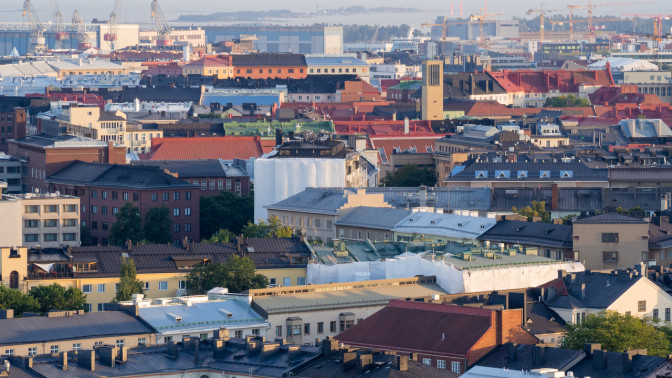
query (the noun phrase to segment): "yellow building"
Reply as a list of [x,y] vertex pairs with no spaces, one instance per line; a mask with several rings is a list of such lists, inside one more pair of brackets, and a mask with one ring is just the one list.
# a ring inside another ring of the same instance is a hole
[[77,287],[87,295],[87,311],[101,311],[109,309],[108,304],[114,299],[119,281],[119,271],[122,258],[133,258],[137,269],[137,278],[145,284],[145,297],[150,298],[160,298],[186,295],[186,277],[193,266],[201,263],[224,262],[234,254],[248,256],[253,260],[258,272],[268,277],[271,285],[278,286],[306,285],[306,267],[311,252],[304,242],[297,239],[246,239],[240,244],[213,244],[195,243],[179,245],[142,245],[126,247],[105,246],[82,247],[63,249],[46,249],[29,251],[23,247],[15,250],[8,248],[1,249],[0,271],[3,284],[27,292],[33,287],[55,283],[67,287]]
[[130,68],[119,64],[104,60],[95,59],[80,59],[76,61],[49,61],[48,64],[56,71],[58,80],[70,76],[97,75],[118,75],[129,74],[131,70]]
[[206,55],[206,56],[182,66],[183,75],[192,75],[213,76],[219,79],[227,79],[233,77],[233,72],[232,57],[228,55],[221,55],[211,56]]

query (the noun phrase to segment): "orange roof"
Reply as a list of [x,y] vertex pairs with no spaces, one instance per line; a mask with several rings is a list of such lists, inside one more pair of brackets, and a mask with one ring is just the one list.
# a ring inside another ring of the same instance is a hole
[[379,152],[379,162],[383,164],[389,164],[390,155],[394,153],[395,149],[399,151],[399,152],[408,151],[419,153],[433,153],[435,146],[435,141],[444,135],[433,134],[433,135],[414,136],[410,135],[396,136],[370,136],[369,141],[372,149],[377,149]]
[[232,57],[228,55],[218,55],[214,56],[210,55],[207,55],[202,58],[189,63],[184,66],[187,67],[211,67],[232,66]]
[[260,141],[263,152],[265,154],[272,152],[276,146],[275,139],[273,138],[264,138],[260,140]]
[[219,159],[227,160],[238,159],[248,159],[254,157],[260,157],[263,153],[261,141],[259,136],[224,136],[220,137],[169,138],[156,138],[152,139],[152,145],[148,160],[186,160]]

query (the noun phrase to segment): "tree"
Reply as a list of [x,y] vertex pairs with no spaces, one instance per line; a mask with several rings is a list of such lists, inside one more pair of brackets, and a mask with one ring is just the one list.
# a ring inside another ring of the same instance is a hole
[[283,226],[280,220],[277,216],[272,216],[265,221],[261,219],[257,224],[250,222],[243,228],[242,233],[245,237],[252,238],[286,238],[298,236],[292,228],[288,226]]
[[0,286],[0,309],[14,309],[14,316],[19,316],[25,312],[40,312],[40,305],[36,299],[15,289],[11,289],[4,286]]
[[228,192],[223,191],[221,194],[200,197],[200,235],[201,239],[207,239],[222,229],[229,230],[235,234],[239,234],[244,226],[249,222],[253,220],[254,208],[254,198],[250,195],[240,197]]
[[149,209],[145,217],[144,230],[144,236],[147,242],[154,244],[164,244],[169,243],[173,240],[171,231],[172,223],[169,210],[164,204],[160,207],[154,207]]
[[206,240],[202,240],[202,243],[228,243],[233,241],[236,237],[236,235],[230,231],[226,229],[220,229],[217,233],[213,234],[210,238]]
[[431,186],[436,186],[437,178],[435,172],[431,169],[418,167],[417,165],[405,165],[392,172],[388,172],[385,177],[380,180],[380,185],[388,187],[417,187],[422,185]]
[[52,284],[53,285],[45,286],[41,285],[30,289],[28,295],[34,298],[39,303],[39,311],[43,313],[49,312],[51,310],[78,310],[83,309],[86,302],[86,296],[79,288],[73,287],[66,288],[56,283]]
[[529,218],[536,217],[541,217],[542,222],[549,223],[551,222],[551,214],[546,210],[544,201],[532,201],[531,206],[527,206],[519,209],[515,207],[511,208],[513,212],[525,217]]
[[622,315],[613,311],[603,312],[587,315],[586,320],[580,324],[571,324],[565,336],[562,341],[563,347],[571,349],[582,349],[586,343],[601,343],[603,350],[618,351],[630,349],[647,349],[649,355],[658,356],[666,356],[670,350],[670,341],[666,336],[665,332],[657,329],[650,318],[641,319],[628,315]]
[[119,285],[114,301],[118,302],[123,301],[127,301],[132,299],[133,294],[140,294],[144,293],[144,286],[143,282],[137,279],[135,261],[131,258],[122,258],[120,265],[120,278]]
[[577,97],[571,94],[554,97],[550,97],[546,99],[544,106],[547,107],[553,107],[557,108],[568,107],[588,107],[592,105],[589,99]]
[[111,228],[109,241],[113,245],[123,245],[127,239],[136,242],[143,240],[142,221],[139,208],[128,202],[122,207],[121,207],[116,215],[116,220]]
[[81,226],[80,229],[80,241],[82,246],[87,246],[91,244],[91,240],[90,231],[87,226]]
[[188,273],[186,281],[187,291],[189,295],[196,295],[203,294],[215,287],[226,287],[232,293],[239,293],[251,289],[264,288],[268,286],[268,280],[264,275],[256,273],[253,261],[248,257],[241,257],[237,255],[233,255],[224,263],[218,263],[200,264],[196,266]]

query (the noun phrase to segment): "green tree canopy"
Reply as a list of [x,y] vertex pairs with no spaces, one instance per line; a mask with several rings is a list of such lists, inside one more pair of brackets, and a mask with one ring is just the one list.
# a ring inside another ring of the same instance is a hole
[[546,99],[544,106],[547,107],[554,107],[558,108],[567,107],[588,107],[592,105],[589,99],[576,97],[575,95],[570,94],[568,95],[563,95],[555,97],[550,97]]
[[40,312],[40,303],[33,297],[23,293],[18,290],[8,288],[4,286],[0,286],[0,309],[14,309],[14,316],[19,316],[24,312]]
[[532,201],[531,206],[527,206],[519,209],[515,207],[511,208],[513,212],[525,217],[529,218],[536,217],[541,217],[542,222],[551,223],[551,214],[546,209],[544,201]]
[[156,207],[150,208],[145,216],[144,231],[144,237],[148,243],[157,244],[165,244],[173,241],[171,228],[172,226],[172,221],[170,217],[170,211],[164,204],[160,207]]
[[220,229],[219,231],[212,235],[209,239],[200,241],[203,243],[229,243],[233,241],[236,237],[236,235],[230,231],[226,229]]
[[111,228],[109,241],[113,245],[123,245],[127,239],[135,243],[139,242],[144,239],[142,227],[142,220],[139,208],[128,202],[122,207],[121,207],[116,215],[116,220]]
[[422,185],[429,186],[435,186],[437,182],[437,178],[435,173],[432,169],[422,168],[415,165],[405,165],[392,172],[388,172],[380,181],[381,186],[390,187],[417,187]]
[[245,237],[252,238],[270,238],[274,237],[279,238],[285,238],[297,236],[292,228],[287,226],[283,226],[280,220],[277,216],[272,216],[265,221],[261,220],[256,224],[250,221],[243,229],[242,233]]
[[28,295],[34,298],[39,304],[39,311],[45,313],[51,310],[78,310],[83,309],[86,302],[86,296],[79,288],[73,287],[66,288],[56,283],[48,286],[41,285],[30,289]]
[[117,302],[131,300],[133,294],[140,294],[144,293],[144,286],[143,282],[137,279],[135,261],[131,258],[122,258],[120,265],[120,280],[118,289],[114,299]]
[[186,284],[189,295],[196,295],[203,294],[215,287],[225,287],[232,293],[237,293],[245,291],[249,289],[264,288],[268,286],[268,280],[264,275],[256,273],[255,267],[253,261],[248,257],[241,257],[237,255],[233,255],[224,263],[218,263],[200,264],[194,267],[187,275]]
[[600,343],[603,350],[616,351],[621,351],[629,349],[647,349],[649,355],[665,357],[670,351],[670,340],[663,331],[656,328],[651,319],[647,318],[642,319],[609,311],[596,314],[589,314],[581,324],[571,324],[562,342],[564,348],[575,349],[582,349],[586,343]]
[[254,198],[250,195],[239,197],[229,192],[223,191],[221,194],[200,197],[200,233],[201,239],[207,239],[222,229],[229,230],[235,234],[239,234],[244,226],[249,222],[253,220],[254,206]]

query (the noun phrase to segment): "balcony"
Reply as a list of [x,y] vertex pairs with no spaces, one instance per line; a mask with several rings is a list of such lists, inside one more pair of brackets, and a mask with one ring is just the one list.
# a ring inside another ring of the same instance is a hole
[[51,279],[74,278],[74,272],[70,271],[53,271],[49,272],[39,271],[32,271],[28,273],[28,279],[32,280]]

